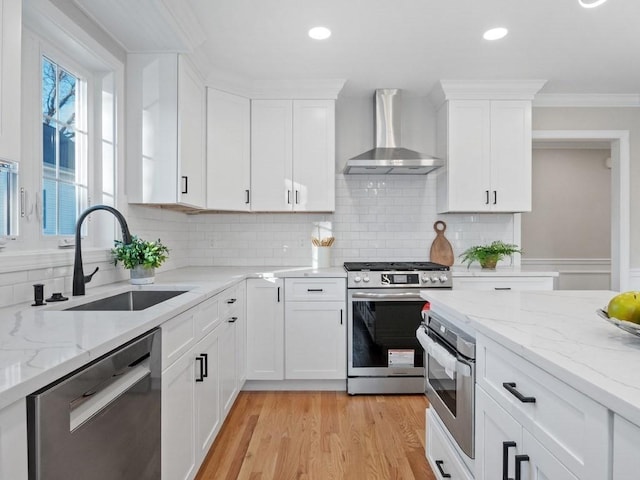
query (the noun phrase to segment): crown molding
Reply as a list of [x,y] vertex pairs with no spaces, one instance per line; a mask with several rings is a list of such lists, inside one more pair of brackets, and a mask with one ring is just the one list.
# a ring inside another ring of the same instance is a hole
[[537,94],[533,102],[533,107],[640,107],[640,94]]
[[341,79],[311,80],[271,80],[267,81],[251,80],[223,72],[217,71],[208,73],[206,85],[209,87],[225,91],[252,99],[336,99],[347,81]]
[[480,100],[484,99],[499,100],[533,100],[535,96],[545,84],[547,80],[539,79],[511,80],[448,80],[440,80],[432,90],[429,96],[436,107],[440,106],[444,101],[455,100]]

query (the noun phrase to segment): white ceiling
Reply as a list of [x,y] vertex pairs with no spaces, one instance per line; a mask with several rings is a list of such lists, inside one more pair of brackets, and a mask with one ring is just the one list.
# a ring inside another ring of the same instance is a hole
[[[640,0],[611,0],[596,9],[583,9],[576,0],[214,0],[161,0],[175,13],[177,4],[191,9],[186,18],[197,19],[203,35],[195,35],[194,53],[209,63],[209,79],[224,76],[244,83],[253,81],[347,79],[343,95],[370,95],[375,88],[387,87],[402,88],[416,95],[426,95],[439,79],[548,79],[541,93],[566,94],[640,94]],[[116,29],[106,13],[94,10],[99,4],[124,5],[125,1],[75,0],[81,7],[93,12],[92,17],[112,34]],[[501,41],[489,42],[482,39],[484,30],[497,26],[507,26],[510,34]],[[333,33],[330,39],[321,42],[308,39],[307,30],[316,25],[328,26]],[[120,34],[115,35],[128,50],[137,50],[136,43]]]

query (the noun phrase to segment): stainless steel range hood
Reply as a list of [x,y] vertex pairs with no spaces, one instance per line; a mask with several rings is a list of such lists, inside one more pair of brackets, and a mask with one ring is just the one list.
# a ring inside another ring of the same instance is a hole
[[399,89],[378,89],[375,93],[376,127],[376,147],[348,160],[343,171],[346,174],[426,174],[439,167],[444,165],[444,161],[422,153],[400,147],[401,106],[400,101],[401,93]]

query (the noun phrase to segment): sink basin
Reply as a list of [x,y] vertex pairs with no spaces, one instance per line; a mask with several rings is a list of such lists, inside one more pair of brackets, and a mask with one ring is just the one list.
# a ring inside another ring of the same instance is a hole
[[146,309],[186,292],[186,290],[177,291],[171,290],[136,290],[126,292],[65,309],[68,311],[138,311]]

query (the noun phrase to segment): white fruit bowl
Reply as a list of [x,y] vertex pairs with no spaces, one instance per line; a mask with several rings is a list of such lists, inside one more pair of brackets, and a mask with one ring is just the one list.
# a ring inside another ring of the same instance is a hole
[[604,309],[598,309],[596,311],[598,315],[613,324],[625,331],[634,335],[640,336],[640,324],[618,319],[613,317],[610,317]]

